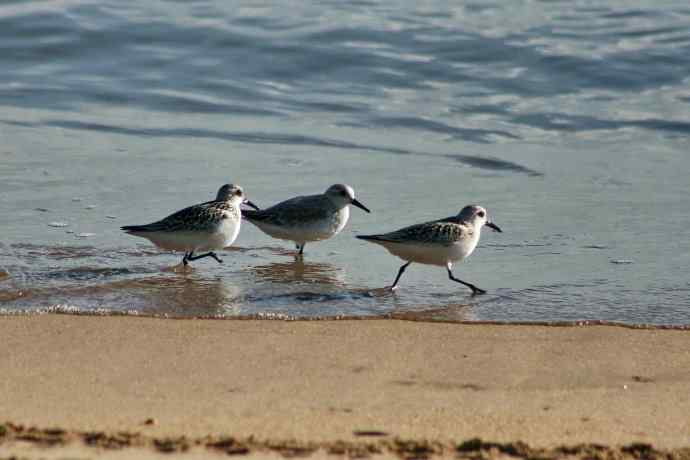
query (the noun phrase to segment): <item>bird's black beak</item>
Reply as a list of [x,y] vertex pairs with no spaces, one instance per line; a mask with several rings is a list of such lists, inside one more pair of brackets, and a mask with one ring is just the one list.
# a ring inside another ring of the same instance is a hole
[[498,232],[502,232],[502,230],[495,224],[489,221],[487,221],[485,225],[491,228],[495,231]]
[[260,208],[250,201],[251,200],[245,199],[243,202],[243,204],[245,204],[254,209],[258,211]]
[[355,206],[369,213],[371,212],[369,209],[356,199],[353,199],[351,203]]

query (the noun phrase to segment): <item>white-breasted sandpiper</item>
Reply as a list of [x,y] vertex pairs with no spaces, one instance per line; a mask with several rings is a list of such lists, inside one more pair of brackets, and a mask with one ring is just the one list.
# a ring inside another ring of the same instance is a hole
[[295,197],[261,210],[245,210],[242,216],[265,233],[274,238],[292,241],[296,244],[299,256],[303,254],[306,243],[330,238],[338,234],[345,226],[349,218],[349,204],[356,206],[367,212],[371,211],[356,199],[353,188],[348,185],[336,184],[330,187],[322,194]]
[[[221,264],[222,260],[212,251],[222,249],[232,244],[239,234],[241,222],[241,214],[240,205],[244,203],[254,208],[259,209],[247,199],[243,190],[239,185],[225,184],[219,190],[214,200],[191,206],[178,211],[159,221],[144,225],[124,226],[120,228],[129,234],[147,239],[161,249],[179,251],[184,251],[183,264],[206,257],[212,257]],[[208,251],[196,256],[195,252]]]
[[391,290],[396,289],[398,281],[407,267],[413,262],[446,267],[449,278],[470,288],[473,294],[482,294],[486,292],[470,283],[461,280],[455,277],[452,272],[453,263],[461,261],[470,255],[478,244],[482,227],[486,225],[499,233],[503,231],[489,220],[487,213],[483,206],[471,205],[465,207],[455,216],[410,226],[389,233],[372,235],[356,235],[361,239],[382,245],[392,254],[407,262],[399,269]]

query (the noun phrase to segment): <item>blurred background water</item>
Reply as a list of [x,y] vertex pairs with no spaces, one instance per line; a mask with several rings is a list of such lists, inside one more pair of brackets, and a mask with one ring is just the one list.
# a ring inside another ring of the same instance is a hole
[[[690,325],[690,180],[690,5],[685,1],[556,1],[289,2],[135,1],[4,1],[0,8],[0,313],[47,311],[182,316],[299,318],[399,315],[423,319],[513,321],[599,320],[670,325]],[[208,200],[226,182],[239,183],[261,207],[300,194],[322,193],[331,183],[348,182],[372,214],[353,208],[349,226],[333,240],[308,246],[303,263],[295,260],[290,243],[274,240],[245,224],[235,247],[223,252],[223,266],[209,259],[196,262],[190,274],[171,272],[181,256],[158,251],[146,241],[122,234],[118,226],[151,222],[187,205]],[[457,276],[489,291],[478,297],[447,279],[444,269],[412,264],[395,295],[385,291],[402,263],[380,248],[352,238],[357,233],[381,232],[455,213],[467,203],[482,204],[505,233],[484,232],[478,250],[455,270]]]

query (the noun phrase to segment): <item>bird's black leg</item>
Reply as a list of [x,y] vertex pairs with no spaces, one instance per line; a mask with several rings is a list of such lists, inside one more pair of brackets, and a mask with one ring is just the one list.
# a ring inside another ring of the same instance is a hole
[[462,284],[468,287],[472,290],[472,295],[483,294],[487,293],[486,292],[486,291],[477,287],[470,283],[465,282],[457,278],[455,278],[451,270],[450,266],[447,267],[447,268],[449,279]]
[[211,257],[217,261],[218,263],[222,263],[222,260],[213,252],[207,252],[209,253],[202,254],[195,256],[191,256],[191,255],[187,257],[187,260],[190,261],[198,260],[207,257]]
[[296,249],[300,249],[299,250],[297,254],[298,256],[302,256],[304,252],[304,249],[306,245],[306,243],[302,243],[300,246],[300,244],[296,244]]
[[193,252],[185,252],[182,262],[184,266],[187,266],[188,264],[189,258],[192,256]]
[[400,278],[405,270],[412,262],[407,262],[407,263],[400,267],[394,282],[390,289],[392,290],[396,289],[397,285],[398,282]]

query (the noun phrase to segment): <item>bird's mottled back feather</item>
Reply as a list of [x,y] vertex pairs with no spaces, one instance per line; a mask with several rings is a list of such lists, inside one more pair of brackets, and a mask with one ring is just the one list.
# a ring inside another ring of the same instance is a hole
[[364,235],[360,238],[365,239],[394,242],[407,243],[411,242],[437,244],[450,245],[462,239],[470,237],[474,231],[470,226],[460,223],[454,218],[448,218],[409,226],[389,233],[376,235]]
[[159,221],[145,225],[137,226],[128,226],[122,227],[122,230],[140,232],[165,232],[188,231],[213,231],[224,218],[226,212],[231,214],[233,218],[239,219],[237,208],[226,201],[211,201],[188,207],[174,213]]
[[258,210],[243,210],[243,216],[250,221],[263,222],[277,226],[289,226],[301,223],[306,223],[328,218],[337,210],[328,197],[324,195],[309,195],[296,197],[279,203],[266,209]]

